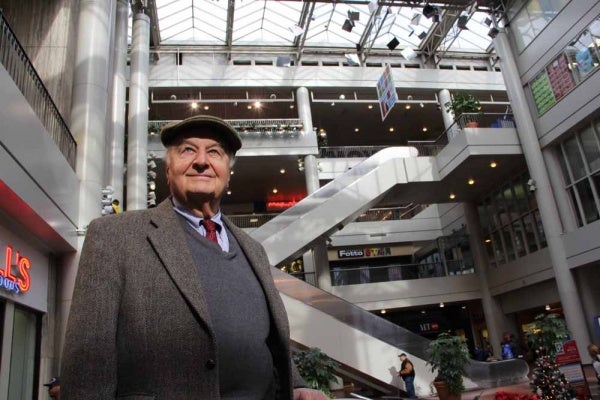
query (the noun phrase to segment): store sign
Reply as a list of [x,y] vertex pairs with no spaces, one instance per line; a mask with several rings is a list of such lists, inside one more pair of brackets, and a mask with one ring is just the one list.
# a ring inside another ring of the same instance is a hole
[[29,271],[31,267],[31,263],[28,257],[22,256],[18,251],[14,252],[12,246],[7,245],[5,251],[5,262],[4,269],[0,269],[0,288],[4,290],[16,293],[26,292],[29,291],[31,281]]
[[419,326],[420,332],[424,333],[427,332],[438,331],[439,329],[439,324],[435,322],[425,322],[427,323],[423,323],[419,324]]
[[338,257],[341,258],[364,257],[376,257],[391,256],[391,247],[385,247],[383,248],[375,248],[353,249],[348,249],[338,250]]

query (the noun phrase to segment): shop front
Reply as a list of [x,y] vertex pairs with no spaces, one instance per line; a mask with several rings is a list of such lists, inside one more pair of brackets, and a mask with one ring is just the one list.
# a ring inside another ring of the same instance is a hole
[[0,353],[0,399],[16,400],[37,398],[40,372],[42,325],[42,317],[47,311],[49,267],[49,257],[31,240],[27,240],[26,235],[16,234],[5,225],[0,225],[0,338],[1,342]]

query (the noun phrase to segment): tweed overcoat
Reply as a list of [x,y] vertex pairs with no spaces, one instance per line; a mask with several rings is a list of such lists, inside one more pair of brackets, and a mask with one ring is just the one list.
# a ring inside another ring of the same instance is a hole
[[[88,228],[81,256],[67,329],[61,369],[61,388],[63,400],[99,399],[219,399],[216,345],[210,317],[196,269],[181,223],[173,209],[171,201],[167,199],[156,208],[107,216],[94,220]],[[288,320],[282,301],[274,285],[265,251],[258,243],[224,217],[224,222],[229,232],[236,238],[262,286],[271,316],[271,332],[267,341],[273,357],[277,389],[277,399],[291,399],[293,386],[302,386],[301,379],[290,361]]]

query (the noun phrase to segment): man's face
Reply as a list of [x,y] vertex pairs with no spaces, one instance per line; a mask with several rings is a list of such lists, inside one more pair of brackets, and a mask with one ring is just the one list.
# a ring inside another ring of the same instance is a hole
[[56,386],[49,387],[48,390],[49,396],[52,398],[58,398],[58,396],[60,393],[60,386],[56,385]]
[[399,357],[401,362],[402,362],[408,357],[404,356],[401,356]]
[[217,140],[215,135],[208,132],[202,132],[197,135],[201,137],[188,137],[168,148],[167,178],[171,194],[181,203],[191,209],[196,209],[207,203],[217,206],[228,185],[231,170],[229,155]]

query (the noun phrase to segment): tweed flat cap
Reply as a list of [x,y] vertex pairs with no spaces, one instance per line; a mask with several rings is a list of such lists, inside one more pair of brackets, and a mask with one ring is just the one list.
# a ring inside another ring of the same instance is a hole
[[242,147],[242,143],[239,134],[233,127],[223,120],[215,116],[205,115],[198,115],[184,120],[166,125],[161,132],[161,140],[164,146],[171,146],[180,136],[194,136],[195,132],[200,128],[204,128],[217,135],[227,144],[234,153]]

